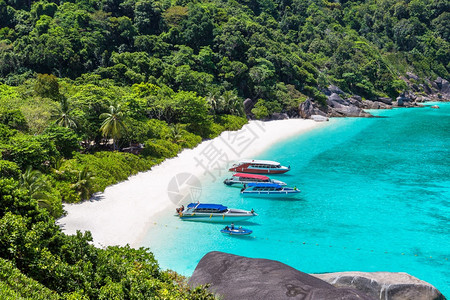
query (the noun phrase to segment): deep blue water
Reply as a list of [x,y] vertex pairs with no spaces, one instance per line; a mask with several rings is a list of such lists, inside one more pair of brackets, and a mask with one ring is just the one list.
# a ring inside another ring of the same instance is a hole
[[203,255],[210,251],[217,250],[250,257],[275,259],[307,273],[350,271],[376,271],[405,272],[431,283],[445,295],[450,295],[450,103],[439,103],[440,109],[418,108],[371,111],[382,118],[363,118],[333,119],[324,127],[280,143],[256,158],[275,160],[292,167],[289,173],[272,177],[288,182],[288,186],[296,186],[303,191],[296,200],[271,200],[240,197],[238,188],[227,187],[220,181],[203,182],[200,202],[219,203],[235,208],[254,209],[260,215],[251,222],[243,225],[254,230],[250,237],[232,237],[220,235],[219,231],[223,225],[181,221],[173,216],[173,211],[162,212],[151,226],[143,245],[150,248],[164,269],[168,268],[190,276]]

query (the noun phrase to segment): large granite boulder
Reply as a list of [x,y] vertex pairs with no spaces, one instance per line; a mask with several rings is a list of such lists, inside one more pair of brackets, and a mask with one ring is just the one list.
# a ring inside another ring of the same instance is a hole
[[253,103],[253,102],[250,98],[246,98],[248,99],[245,99],[243,103],[244,109],[244,110],[246,114],[247,115],[251,114],[251,109],[254,107],[255,103]]
[[289,118],[288,114],[284,113],[274,113],[272,114],[270,119],[273,120],[282,120],[289,119]]
[[450,82],[440,77],[438,77],[434,82],[436,85],[441,96],[446,100],[450,100]]
[[312,115],[319,115],[326,116],[326,113],[320,110],[314,103],[309,97],[307,100],[301,103],[300,103],[298,112],[300,117],[305,119],[309,119]]
[[[372,115],[366,112],[360,107],[360,103],[355,99],[349,100],[353,98],[347,99],[342,99],[338,94],[334,93],[327,98],[328,110],[328,116],[333,117],[371,117]],[[358,102],[358,106],[353,104],[354,101]]]
[[380,102],[381,102],[387,105],[392,105],[392,99],[388,97],[378,97],[377,101]]
[[350,300],[356,299],[361,300],[375,299],[351,288],[337,288],[326,282],[315,277],[299,271],[280,262],[266,259],[255,259],[214,251],[207,254],[201,259],[189,281],[189,285],[194,286],[210,284],[209,289],[224,299],[238,299],[242,300],[249,299],[253,300],[268,299],[275,299],[280,300],[284,299],[327,300],[335,299]]
[[334,85],[329,85],[329,86],[321,91],[327,96],[329,96],[334,93],[342,95],[345,94],[340,88]]
[[444,300],[445,298],[435,287],[430,284],[408,274],[404,273],[378,272],[338,272],[340,273],[311,274],[314,276],[330,283],[336,287],[344,287],[356,289],[373,298],[395,300]]

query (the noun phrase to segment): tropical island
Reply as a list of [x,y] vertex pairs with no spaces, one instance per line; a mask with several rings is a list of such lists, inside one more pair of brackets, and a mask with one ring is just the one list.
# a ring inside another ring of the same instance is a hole
[[18,1],[0,0],[0,254],[2,273],[0,295],[4,298],[52,298],[94,299],[127,298],[206,299],[215,297],[205,289],[188,287],[184,278],[174,272],[161,270],[150,251],[126,246],[95,247],[90,232],[65,235],[55,221],[64,215],[63,203],[78,203],[135,174],[149,170],[163,161],[218,136],[223,132],[242,128],[248,121],[293,118],[365,116],[364,108],[388,108],[394,106],[413,106],[429,100],[446,101],[450,100],[449,71],[450,46],[448,26],[450,19],[448,2],[435,0],[330,2],[326,1],[152,1],[148,0],[56,1]]

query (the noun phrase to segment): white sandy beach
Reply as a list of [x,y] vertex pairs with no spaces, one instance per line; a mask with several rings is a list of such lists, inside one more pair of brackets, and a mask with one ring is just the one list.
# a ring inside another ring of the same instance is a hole
[[165,209],[174,209],[177,204],[174,196],[184,195],[193,191],[181,183],[174,186],[174,178],[180,174],[188,174],[193,178],[197,178],[201,181],[210,178],[228,175],[227,168],[230,164],[244,158],[251,158],[266,150],[273,144],[323,125],[312,120],[293,119],[267,122],[251,121],[240,130],[233,132],[225,132],[215,139],[203,142],[195,148],[183,150],[177,157],[167,160],[149,171],[140,173],[125,181],[109,187],[102,193],[98,193],[89,201],[77,204],[69,204],[63,205],[68,214],[57,222],[66,234],[74,234],[77,230],[91,231],[96,246],[125,245],[138,246],[141,238],[145,233],[152,220],[152,216]]

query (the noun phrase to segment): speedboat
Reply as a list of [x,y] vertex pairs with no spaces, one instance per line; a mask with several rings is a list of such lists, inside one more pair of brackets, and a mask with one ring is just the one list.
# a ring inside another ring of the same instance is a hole
[[229,226],[231,227],[227,226],[223,229],[219,231],[222,233],[232,235],[248,235],[252,233],[253,232],[252,230],[240,227],[237,228],[233,225]]
[[251,211],[243,210],[239,209],[229,208],[220,204],[191,203],[181,211],[177,210],[180,219],[185,220],[197,221],[220,222],[234,222],[243,221],[251,218],[257,216],[253,209]]
[[245,184],[261,182],[264,183],[273,183],[278,184],[283,186],[287,184],[283,182],[278,180],[272,179],[266,176],[262,175],[251,174],[239,173],[235,173],[231,178],[227,179],[224,180],[224,184],[231,186],[242,186]]
[[281,165],[279,162],[264,160],[243,160],[233,165],[228,171],[247,173],[264,174],[282,174],[287,172],[290,170],[290,166],[286,167]]
[[274,198],[272,197],[282,198],[294,196],[301,192],[295,186],[294,188],[284,187],[280,185],[272,183],[251,183],[243,187],[241,191],[241,195],[245,196],[256,197],[265,197]]

